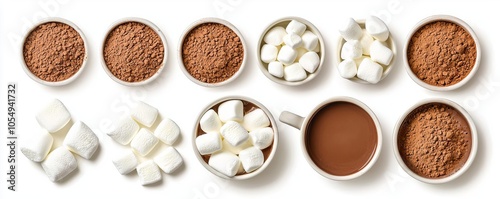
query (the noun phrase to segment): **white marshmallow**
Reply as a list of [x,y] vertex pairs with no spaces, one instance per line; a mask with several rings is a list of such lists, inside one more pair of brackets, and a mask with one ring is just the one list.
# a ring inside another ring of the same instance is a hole
[[251,140],[249,139],[248,138],[245,142],[237,146],[232,146],[227,140],[223,140],[222,143],[222,150],[228,152],[230,152],[234,154],[238,154],[243,150],[247,148],[252,146],[253,145]]
[[42,127],[48,131],[49,133],[53,133],[63,128],[71,119],[71,115],[62,102],[57,99],[53,99],[40,110],[36,116],[36,118],[41,127]]
[[143,126],[151,127],[154,123],[158,115],[158,110],[154,107],[148,104],[141,101],[139,101],[136,106],[132,109],[131,114],[132,118],[141,124],[145,125]]
[[287,66],[284,67],[284,77],[286,81],[301,81],[307,78],[307,76],[306,72],[303,68],[299,63],[297,63]]
[[219,132],[221,125],[222,127],[222,122],[221,122],[217,113],[212,109],[210,109],[201,117],[200,122],[200,126],[203,131],[207,133],[210,132]]
[[197,148],[201,155],[205,155],[210,154],[217,152],[222,149],[222,141],[219,133],[217,132],[210,132],[212,133],[208,133],[197,136],[195,141],[196,145]]
[[365,25],[367,32],[372,36],[378,40],[382,41],[386,41],[388,39],[389,35],[389,30],[387,26],[380,18],[373,16],[369,16],[366,20]]
[[283,77],[284,70],[283,66],[284,67],[282,63],[277,61],[273,61],[268,64],[268,72],[272,75],[276,77],[281,78]]
[[130,146],[137,152],[141,155],[145,156],[158,144],[159,140],[158,138],[153,135],[150,131],[144,128],[141,128],[137,134],[135,136],[131,142]]
[[362,48],[362,54],[365,55],[370,55],[370,47],[373,42],[374,41],[372,36],[367,33],[366,30],[363,30],[363,35],[360,40],[360,41]]
[[164,118],[157,127],[154,132],[154,135],[164,143],[168,145],[173,145],[177,140],[180,134],[180,129],[176,123],[170,119],[168,118]]
[[62,179],[75,170],[78,166],[77,161],[71,152],[65,147],[58,147],[50,153],[48,155],[44,161],[41,164],[42,167],[51,181],[55,182]]
[[123,117],[115,123],[112,130],[106,133],[109,136],[114,140],[119,143],[123,145],[126,145],[130,143],[136,133],[139,131],[140,127],[131,117],[125,116],[127,117]]
[[297,53],[297,56],[295,60],[294,61],[294,62],[298,62],[303,55],[308,52],[309,52],[307,49],[300,47],[296,49],[295,49]]
[[306,25],[300,22],[295,20],[291,20],[291,22],[287,25],[286,30],[287,34],[294,33],[300,36],[304,33],[307,27],[306,26]]
[[357,22],[352,18],[347,18],[349,19],[344,20],[340,25],[339,31],[341,35],[346,41],[355,40],[359,40],[361,37],[363,33],[361,28]]
[[63,145],[67,147],[71,151],[86,159],[90,159],[93,155],[99,146],[99,139],[95,134],[84,122],[78,121],[71,127],[64,140]]
[[262,109],[258,108],[248,113],[244,116],[244,119],[242,124],[244,128],[248,131],[251,131],[262,128],[267,127],[270,125],[270,121],[268,117],[265,112]]
[[318,67],[320,62],[320,58],[318,54],[315,52],[307,52],[300,58],[299,62],[302,67],[308,72],[310,73],[314,73]]
[[276,26],[269,30],[264,37],[264,41],[267,45],[268,44],[276,46],[281,45],[283,42],[283,37],[287,34],[284,28],[280,26]]
[[357,67],[355,61],[351,59],[345,59],[345,60],[341,62],[338,66],[338,68],[340,75],[344,78],[353,78],[357,73]]
[[114,156],[112,161],[114,165],[120,174],[124,175],[129,173],[136,169],[136,168],[138,164],[138,160],[134,153],[130,150],[126,150],[126,151],[121,153]]
[[273,134],[273,129],[270,127],[265,127],[267,128],[262,128],[254,130],[249,133],[250,138],[254,146],[260,149],[264,149],[268,147],[272,144],[274,135]]
[[363,48],[360,42],[356,40],[351,40],[344,43],[341,50],[341,58],[344,59],[354,59],[358,58],[362,56]]
[[261,49],[261,54],[260,56],[262,61],[266,63],[269,63],[273,61],[276,61],[278,54],[278,48],[275,46],[268,44],[264,44]]
[[387,47],[382,43],[379,41],[377,40],[373,42],[370,48],[370,51],[371,59],[374,61],[384,65],[389,65],[393,57],[393,51]]
[[361,63],[358,69],[357,77],[370,83],[374,84],[380,81],[381,77],[382,77],[383,69],[380,65],[369,58],[365,58]]
[[160,170],[153,160],[148,160],[138,165],[136,169],[142,185],[146,185],[154,183],[159,181],[163,178],[162,177]]
[[39,162],[43,161],[49,152],[52,146],[53,142],[53,138],[45,129],[41,129],[40,132],[33,133],[26,138],[28,139],[23,139],[21,143],[21,152],[30,160],[35,162]]
[[219,105],[218,112],[219,117],[222,122],[226,122],[232,120],[232,121],[241,122],[243,121],[243,105],[242,101],[238,100],[229,100]]
[[289,46],[293,48],[293,49],[297,48],[302,45],[302,38],[298,35],[294,33],[290,33],[286,35],[283,38],[284,43]]
[[243,143],[247,140],[249,136],[247,131],[237,122],[231,121],[227,121],[221,128],[220,132],[224,139],[228,141],[231,145],[236,146],[237,146]]
[[161,169],[164,172],[168,174],[172,173],[176,170],[182,165],[183,161],[182,157],[181,156],[176,149],[172,147],[168,147],[167,149],[163,150],[160,154],[155,157],[154,156],[154,161]]
[[233,177],[237,172],[241,164],[240,159],[236,155],[229,152],[220,152],[222,153],[217,153],[210,156],[208,163],[211,167],[223,174],[229,177]]
[[251,172],[261,167],[264,162],[264,156],[262,152],[259,148],[255,147],[249,147],[249,148],[242,150],[239,155],[240,160],[242,165],[244,169],[247,173]]
[[295,50],[291,47],[287,45],[281,47],[280,51],[279,51],[277,59],[281,62],[286,65],[291,64],[293,63],[297,56],[297,51]]
[[305,31],[301,38],[302,40],[302,46],[306,49],[310,51],[314,51],[314,50],[318,45],[319,41],[318,36],[310,31],[306,30],[308,31]]

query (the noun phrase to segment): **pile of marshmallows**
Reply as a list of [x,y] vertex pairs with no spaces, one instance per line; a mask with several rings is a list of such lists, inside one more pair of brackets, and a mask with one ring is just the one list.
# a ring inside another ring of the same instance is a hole
[[217,113],[212,108],[202,116],[199,123],[200,127],[205,134],[199,135],[195,141],[197,149],[201,155],[210,155],[208,163],[212,168],[229,177],[254,171],[262,166],[264,162],[264,156],[261,150],[270,146],[273,141],[273,130],[270,126],[270,121],[265,112],[261,109],[257,108],[244,115],[244,109],[242,101],[238,100],[229,100],[219,105]]
[[71,115],[65,106],[60,100],[55,99],[50,102],[37,113],[36,118],[43,130],[32,135],[28,139],[24,140],[20,151],[29,159],[35,162],[41,162],[42,167],[51,181],[55,182],[61,180],[78,167],[77,161],[72,153],[74,153],[86,159],[91,159],[99,145],[99,139],[89,127],[84,123],[80,121],[73,124],[64,139],[63,146],[58,147],[50,152],[54,140],[51,134],[61,131],[71,120]]
[[[158,116],[158,110],[154,107],[139,100],[136,107],[131,110],[131,116],[124,117],[117,121],[112,129],[105,133],[118,143],[125,146],[130,144],[131,150],[127,150],[115,156],[112,161],[120,174],[125,175],[136,169],[142,185],[148,185],[159,181],[163,178],[160,169],[167,174],[172,173],[182,165],[183,161],[181,156],[174,147],[170,147],[176,142],[180,134],[180,130],[177,124],[170,119],[164,118],[152,132],[147,129],[152,127]],[[147,156],[158,144],[161,141],[170,146],[162,151],[152,159],[140,163],[136,155],[143,157]]]
[[351,18],[345,21],[339,30],[340,34],[346,42],[343,45],[341,51],[341,56],[342,62],[339,64],[338,69],[341,76],[345,78],[352,78],[356,76],[360,79],[373,84],[377,83],[381,80],[384,69],[382,65],[387,66],[390,64],[393,58],[393,51],[389,48],[385,42],[389,37],[389,30],[385,23],[380,19],[374,16],[371,16],[366,19],[365,25],[366,29],[364,31],[355,20]]
[[301,81],[307,78],[308,74],[314,73],[320,64],[320,58],[318,54],[320,47],[317,35],[307,29],[306,25],[295,20],[292,20],[286,27],[276,26],[269,30],[263,39],[265,43],[262,47],[260,57],[263,62],[268,64],[268,72],[272,75],[278,78],[283,78],[287,81],[295,82],[296,81]]

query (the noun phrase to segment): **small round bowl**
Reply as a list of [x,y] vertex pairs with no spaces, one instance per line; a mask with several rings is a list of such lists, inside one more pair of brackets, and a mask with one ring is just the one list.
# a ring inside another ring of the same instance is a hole
[[[397,48],[390,32],[388,38],[385,42],[392,51],[393,53],[393,57],[389,65],[380,65],[382,66],[384,70],[383,71],[382,76],[379,82],[383,80],[390,72],[396,60],[397,56]],[[341,57],[341,51],[342,47],[346,41],[347,40],[344,40],[342,36],[339,36],[338,43],[335,56],[336,56],[336,61],[337,67],[338,69],[338,65],[344,60]],[[357,83],[368,84],[372,84],[370,83],[355,76],[355,77],[347,79]],[[362,29],[365,29],[365,20],[356,20],[356,21]]]
[[[477,132],[475,125],[472,119],[468,113],[461,106],[454,102],[446,99],[440,98],[429,99],[423,100],[409,108],[401,117],[396,124],[393,134],[393,151],[397,161],[403,170],[407,173],[412,177],[422,182],[432,184],[440,184],[448,182],[453,180],[457,178],[463,174],[470,167],[474,160],[477,152],[478,143]],[[471,149],[468,157],[466,161],[463,166],[454,173],[448,176],[441,178],[429,178],[421,176],[411,170],[405,163],[399,152],[398,141],[399,130],[407,117],[416,109],[422,106],[428,104],[443,104],[453,108],[457,111],[462,114],[469,126],[471,134]]]
[[[182,71],[188,79],[197,84],[201,86],[208,87],[217,87],[225,85],[235,80],[243,71],[246,64],[247,56],[247,47],[243,36],[235,26],[229,22],[225,20],[218,18],[213,18],[209,17],[207,18],[203,18],[196,21],[191,24],[186,28],[181,37],[179,41],[178,50],[178,58],[180,67]],[[183,59],[182,52],[184,41],[190,32],[195,28],[200,25],[204,24],[206,23],[216,23],[221,24],[227,27],[233,31],[239,38],[242,44],[243,48],[243,58],[242,62],[238,71],[229,78],[221,82],[213,83],[209,83],[203,82],[193,77],[187,70],[184,64]]]
[[[114,22],[109,28],[103,39],[102,43],[101,52],[101,63],[104,70],[109,77],[116,82],[125,86],[142,86],[147,84],[155,80],[160,74],[165,67],[167,60],[168,50],[167,41],[161,30],[154,24],[148,20],[142,18],[132,17],[120,19]],[[122,80],[113,75],[106,64],[103,53],[104,53],[105,46],[108,36],[114,29],[120,25],[129,22],[135,22],[143,24],[150,28],[161,38],[164,48],[163,60],[159,68],[154,75],[142,81],[134,82],[130,82]]]
[[[412,80],[421,86],[429,90],[436,91],[449,91],[454,90],[464,85],[471,79],[477,71],[480,65],[481,51],[480,44],[478,38],[475,33],[472,29],[467,23],[460,19],[456,17],[447,15],[433,15],[422,20],[415,25],[412,30],[408,35],[404,49],[403,58],[407,74],[409,75]],[[445,87],[435,86],[427,83],[418,78],[412,71],[408,62],[407,51],[412,37],[419,29],[428,24],[437,21],[441,21],[450,22],[455,24],[461,27],[469,33],[473,39],[476,46],[476,60],[474,65],[472,69],[468,75],[458,83]]]
[[[271,162],[276,152],[278,145],[278,127],[271,112],[263,105],[257,101],[253,99],[247,97],[239,96],[227,96],[214,101],[206,106],[199,115],[196,121],[195,126],[193,131],[192,142],[192,146],[196,157],[203,166],[209,171],[213,174],[219,177],[224,179],[239,180],[244,180],[252,178],[264,171]],[[271,150],[268,157],[264,161],[263,165],[256,170],[249,173],[242,174],[238,174],[232,177],[229,177],[221,173],[213,168],[205,161],[203,157],[198,151],[196,144],[196,138],[203,133],[199,124],[202,117],[207,111],[215,107],[228,100],[241,100],[244,104],[249,103],[254,105],[262,110],[266,114],[270,121],[270,126],[273,130],[273,143],[267,148],[262,151]]]
[[[43,85],[50,86],[61,86],[66,85],[72,82],[80,76],[86,65],[88,58],[88,44],[86,39],[83,33],[80,28],[70,21],[62,18],[55,17],[51,17],[42,20],[34,25],[26,34],[23,39],[21,43],[21,48],[20,52],[21,60],[21,64],[23,69],[28,76],[35,81]],[[65,24],[73,28],[79,35],[83,41],[85,50],[85,53],[82,64],[79,70],[69,78],[61,81],[53,82],[43,80],[38,77],[31,72],[26,65],[23,53],[26,40],[33,30],[40,25],[50,22],[57,22]]]
[[[299,17],[295,17],[291,16],[292,17],[285,17],[277,20],[273,22],[269,25],[267,27],[262,33],[260,37],[258,42],[257,55],[260,69],[265,76],[269,79],[279,84],[290,86],[296,86],[304,84],[310,81],[320,74],[320,72],[323,66],[325,54],[325,44],[322,36],[319,30],[310,22],[304,19]],[[320,50],[318,54],[320,58],[320,62],[318,67],[314,73],[308,74],[307,78],[301,81],[291,82],[287,81],[283,78],[279,78],[272,75],[268,72],[267,67],[268,64],[263,62],[260,57],[261,51],[262,46],[266,43],[264,41],[264,37],[268,32],[269,30],[277,26],[281,26],[281,27],[285,28],[291,20],[295,20],[302,23],[306,25],[307,29],[313,33],[318,37],[318,45],[320,45]]]

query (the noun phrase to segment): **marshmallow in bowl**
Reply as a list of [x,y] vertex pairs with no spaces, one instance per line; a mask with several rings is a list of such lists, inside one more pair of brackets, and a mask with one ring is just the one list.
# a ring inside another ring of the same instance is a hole
[[362,56],[363,48],[361,44],[358,40],[349,40],[343,44],[341,51],[341,58],[344,59],[356,59]]
[[232,121],[240,122],[243,121],[243,103],[239,100],[229,100],[220,104],[217,112],[221,121],[223,122]]
[[45,129],[41,129],[40,132],[36,132],[31,134],[27,139],[23,139],[23,142],[21,142],[21,152],[30,160],[36,162],[40,162],[44,160],[52,147],[53,142],[53,138]]
[[61,146],[50,152],[46,158],[41,164],[42,167],[51,181],[56,182],[62,179],[75,170],[78,166],[77,161],[71,152],[65,147]]
[[162,177],[160,170],[156,164],[153,160],[148,160],[138,165],[136,169],[141,183],[143,185],[148,185],[159,181],[163,178]]
[[320,62],[320,58],[318,54],[315,52],[307,52],[299,59],[299,63],[304,69],[305,70],[310,73],[314,73],[318,67]]
[[159,139],[153,135],[150,131],[144,128],[141,128],[137,134],[135,136],[131,142],[130,146],[137,152],[142,156],[146,156],[158,143]]
[[278,49],[276,46],[268,44],[264,44],[261,49],[261,56],[260,54],[261,60],[265,63],[269,63],[276,60],[278,55]]
[[357,66],[355,61],[351,59],[345,59],[345,60],[341,62],[338,66],[338,68],[340,75],[344,78],[352,78],[356,76],[357,72]]
[[279,78],[282,78],[284,74],[284,70],[283,65],[281,62],[277,61],[273,61],[268,64],[268,72],[272,75]]
[[53,133],[56,132],[61,129],[71,120],[71,116],[69,112],[65,106],[61,101],[57,99],[53,99],[47,104],[37,113],[36,118],[36,119],[42,128],[46,129],[49,133]]
[[291,20],[289,24],[287,25],[286,30],[287,34],[294,33],[298,35],[303,35],[303,34],[306,30],[306,25],[296,20]]
[[243,123],[243,127],[248,131],[253,131],[262,128],[267,127],[270,125],[270,121],[268,117],[265,112],[262,109],[258,108],[254,110],[253,110],[245,115],[244,118]]
[[240,145],[241,144],[247,140],[249,136],[247,131],[240,123],[233,121],[227,121],[221,128],[220,132],[224,139],[228,141],[231,145],[236,146]]
[[126,150],[124,151],[114,155],[112,162],[120,174],[124,175],[129,173],[136,169],[136,168],[138,164],[138,160],[134,153],[130,150]]
[[231,177],[235,176],[237,172],[240,167],[241,161],[240,163],[240,158],[236,155],[232,153],[228,152],[219,152],[221,153],[216,153],[211,155],[209,160],[208,163],[211,167],[223,174],[229,177]]
[[278,26],[269,30],[265,36],[264,37],[264,41],[267,45],[268,44],[275,46],[281,45],[283,42],[283,37],[287,34],[285,28],[283,27]]
[[71,151],[86,159],[90,159],[93,155],[99,146],[99,140],[95,133],[84,123],[79,121],[72,125],[63,142],[63,145],[67,147]]
[[285,65],[292,64],[296,58],[297,56],[297,51],[291,47],[287,45],[284,46],[280,48],[277,58],[278,60],[279,61]]
[[217,152],[222,149],[222,141],[219,133],[217,132],[211,132],[197,136],[195,140],[196,146],[201,155],[205,155],[210,154]]
[[384,65],[389,65],[393,57],[393,51],[387,47],[381,42],[378,40],[377,40],[373,42],[370,47],[370,51],[371,59],[374,61]]
[[362,54],[365,55],[370,55],[370,47],[373,42],[374,41],[372,36],[367,33],[366,30],[363,30],[363,35],[359,41],[360,41],[362,48]]
[[135,134],[139,131],[140,127],[131,117],[127,116],[120,118],[117,122],[116,121],[112,129],[106,133],[109,136],[114,140],[120,144],[125,145],[129,144],[130,142],[133,138]]
[[243,150],[249,147],[253,146],[253,144],[251,140],[250,139],[246,139],[248,140],[238,146],[234,146],[230,144],[227,140],[223,140],[222,143],[222,149],[223,151],[230,152],[237,155]]
[[168,118],[164,118],[158,125],[154,131],[154,136],[155,136],[164,143],[168,145],[172,145],[176,142],[180,135],[180,129],[176,123],[170,119]]
[[249,133],[250,139],[253,145],[256,147],[260,149],[264,149],[268,147],[272,144],[274,138],[273,134],[273,130],[271,127],[267,127],[265,128],[261,128],[254,130]]
[[365,58],[361,63],[358,69],[357,76],[357,77],[370,83],[374,84],[379,82],[381,78],[383,70],[382,66],[375,62],[369,58]]
[[369,16],[366,20],[365,24],[367,32],[376,39],[380,41],[385,41],[388,39],[389,35],[389,30],[387,26],[380,18],[373,16]]
[[151,127],[154,123],[158,115],[158,110],[154,107],[144,102],[140,101],[136,103],[136,106],[131,110],[131,114],[132,118],[141,124],[147,127]]
[[295,49],[302,45],[302,40],[301,36],[294,33],[289,33],[283,37],[283,42],[284,40],[285,45],[289,46],[294,49]]
[[302,46],[309,51],[314,51],[317,46],[318,46],[319,40],[317,35],[308,30],[306,30],[302,36],[301,38],[302,40]]
[[340,24],[339,32],[343,38],[347,41],[354,40],[359,40],[362,36],[363,33],[361,28],[357,22],[352,18],[348,18],[348,19],[342,21],[341,26]]
[[222,122],[221,122],[217,113],[212,109],[211,109],[205,113],[204,114],[201,118],[200,121],[200,128],[205,132],[219,132],[221,125],[222,127]]
[[284,79],[287,81],[295,82],[297,81],[301,81],[307,78],[307,74],[303,67],[298,63],[295,63],[284,67]]
[[264,160],[264,156],[262,152],[259,148],[255,147],[250,147],[241,151],[239,155],[240,160],[242,165],[244,169],[247,173],[251,172],[259,168],[263,164]]

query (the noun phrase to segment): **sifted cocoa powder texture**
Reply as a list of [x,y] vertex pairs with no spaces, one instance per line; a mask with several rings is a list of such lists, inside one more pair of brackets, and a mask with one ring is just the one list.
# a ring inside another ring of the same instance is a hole
[[398,147],[400,155],[405,163],[414,173],[427,178],[441,178],[446,177],[456,172],[464,165],[468,158],[471,150],[471,130],[466,120],[462,114],[453,108],[444,104],[433,103],[420,106],[409,114],[404,121],[399,130],[398,139]]
[[237,34],[229,28],[222,24],[214,23],[204,23],[194,28],[188,33],[183,42],[182,51],[182,60],[186,69],[191,76],[202,82],[209,83],[217,83],[222,82],[232,77],[239,69],[243,61],[244,55],[243,45]]
[[420,79],[428,84],[436,86],[444,87],[456,84],[465,78],[470,72],[474,66],[476,59],[476,46],[474,41],[470,34],[463,28],[455,23],[443,21],[436,21],[423,26],[413,34],[409,43],[407,54],[408,62],[413,73]]
[[75,74],[82,66],[85,55],[85,50],[84,41],[77,31],[70,26],[66,24],[58,22],[48,22],[38,26],[31,31],[25,40],[23,48],[23,57],[27,67],[31,72],[33,74],[44,81],[55,82],[66,80]]
[[146,80],[152,76],[161,68],[164,57],[164,47],[160,36],[151,28],[143,23],[135,22],[126,22],[115,27],[108,35],[105,41],[103,52],[103,54],[106,65],[113,75],[119,79],[128,82],[138,82]]

